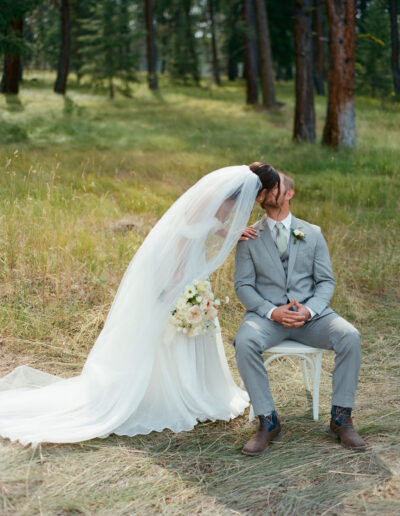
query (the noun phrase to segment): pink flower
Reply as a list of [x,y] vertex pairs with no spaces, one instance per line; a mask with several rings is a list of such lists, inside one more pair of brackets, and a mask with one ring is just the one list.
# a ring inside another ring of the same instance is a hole
[[190,324],[195,324],[199,323],[202,319],[202,314],[203,316],[201,309],[198,305],[193,305],[187,312],[186,317],[186,321]]

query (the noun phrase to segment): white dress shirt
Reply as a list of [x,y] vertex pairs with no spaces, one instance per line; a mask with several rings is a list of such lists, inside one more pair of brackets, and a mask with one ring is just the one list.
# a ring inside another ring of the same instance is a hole
[[[290,237],[291,231],[292,214],[289,212],[288,216],[284,219],[280,221],[277,221],[267,216],[266,215],[268,228],[271,232],[272,238],[276,244],[277,232],[278,230],[276,226],[276,222],[281,222],[283,225],[282,231],[288,242]],[[267,319],[272,319],[271,317],[272,313],[277,307],[273,307],[267,314]],[[311,318],[315,315],[314,311],[306,305],[305,306],[310,313]]]

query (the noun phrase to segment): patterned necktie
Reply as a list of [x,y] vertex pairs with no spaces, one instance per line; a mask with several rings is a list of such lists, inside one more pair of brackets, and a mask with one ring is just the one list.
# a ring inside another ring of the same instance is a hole
[[276,225],[277,232],[276,239],[278,250],[281,256],[285,254],[287,250],[288,246],[288,243],[285,235],[283,230],[284,226],[281,222],[277,222]]

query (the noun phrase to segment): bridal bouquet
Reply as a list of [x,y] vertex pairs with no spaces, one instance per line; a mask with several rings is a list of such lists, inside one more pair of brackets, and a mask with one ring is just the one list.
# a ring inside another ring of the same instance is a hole
[[[178,301],[170,319],[171,324],[175,326],[176,330],[185,334],[189,337],[194,337],[206,334],[216,329],[216,325],[214,321],[218,314],[218,308],[222,302],[218,299],[215,299],[209,281],[202,281],[194,280],[193,284],[186,286],[184,291]],[[225,303],[229,303],[229,298],[225,297]]]

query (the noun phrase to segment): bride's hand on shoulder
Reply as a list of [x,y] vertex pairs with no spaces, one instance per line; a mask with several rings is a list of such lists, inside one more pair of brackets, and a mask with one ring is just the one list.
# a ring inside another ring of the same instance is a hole
[[239,240],[240,241],[248,240],[249,238],[254,240],[255,238],[259,236],[258,232],[254,227],[250,226],[243,231],[243,232]]

